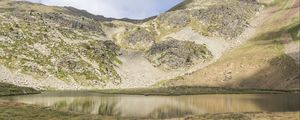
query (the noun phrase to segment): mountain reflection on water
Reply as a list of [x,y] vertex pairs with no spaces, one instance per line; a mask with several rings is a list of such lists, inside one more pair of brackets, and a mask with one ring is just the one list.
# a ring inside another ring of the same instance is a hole
[[103,95],[90,92],[48,92],[38,95],[20,96],[1,98],[7,100],[51,107],[61,111],[71,111],[90,114],[97,114],[107,116],[132,117],[153,118],[172,118],[181,117],[189,115],[195,115],[205,113],[214,113],[237,112],[256,112],[265,111],[269,112],[290,111],[300,111],[300,105],[299,101],[300,97],[299,94],[271,94],[267,95],[261,94],[257,95],[255,94],[247,95],[243,94],[235,95],[197,95],[175,96],[145,96],[123,95]]

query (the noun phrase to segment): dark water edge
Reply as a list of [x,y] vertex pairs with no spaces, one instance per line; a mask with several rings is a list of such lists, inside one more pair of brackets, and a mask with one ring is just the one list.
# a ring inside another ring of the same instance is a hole
[[122,89],[116,89],[96,90],[89,90],[89,92],[94,92],[104,94],[116,94],[135,95],[141,95],[150,96],[154,95],[161,96],[169,96],[188,95],[192,95],[211,94],[284,94],[288,93],[291,94],[295,94],[300,93],[300,90],[284,90],[264,89],[244,89],[234,88],[216,87],[212,87],[192,86],[178,86],[176,87],[154,88],[142,88]]

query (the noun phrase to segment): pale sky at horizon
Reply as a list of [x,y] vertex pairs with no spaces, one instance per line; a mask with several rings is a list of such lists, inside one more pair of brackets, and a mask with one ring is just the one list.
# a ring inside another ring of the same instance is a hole
[[168,10],[179,3],[183,1],[184,0],[26,0],[32,2],[46,4],[44,5],[61,6],[71,6],[76,8],[85,10],[93,14],[106,16],[104,17],[122,18],[141,19],[160,14]]

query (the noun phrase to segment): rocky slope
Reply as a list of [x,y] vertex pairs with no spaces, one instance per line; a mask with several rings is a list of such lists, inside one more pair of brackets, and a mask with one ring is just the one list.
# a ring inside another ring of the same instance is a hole
[[[208,69],[207,66],[218,61],[220,57],[230,49],[240,45],[255,35],[251,22],[257,19],[264,8],[262,4],[253,0],[216,0],[212,1],[202,0],[187,0],[165,13],[155,17],[140,21],[124,19],[120,20],[95,16],[84,11],[68,7],[56,7],[20,1],[16,1],[0,0],[0,77],[0,81],[14,84],[42,89],[87,89],[118,88],[149,87],[163,80],[178,78],[183,78],[178,76],[186,75],[193,76],[195,71],[204,70]],[[193,84],[200,85],[211,85],[210,82],[198,82],[199,78],[210,78],[203,75],[192,77],[194,82],[185,79],[179,84],[172,82],[172,84],[164,83],[164,85],[171,86]],[[221,84],[212,83],[213,87]]]
[[300,5],[299,7],[300,0],[281,1],[279,0],[271,2],[267,0],[261,1],[266,7],[260,14],[260,15],[250,22],[250,23],[254,30],[254,36],[246,43],[236,48],[225,54],[216,62],[203,69],[196,71],[192,74],[186,75],[158,83],[157,86],[179,86],[183,85],[200,86],[207,86],[249,88],[274,89],[299,89],[300,79],[299,53],[300,51],[299,43],[300,37],[300,26],[299,28],[300,19],[299,13]]

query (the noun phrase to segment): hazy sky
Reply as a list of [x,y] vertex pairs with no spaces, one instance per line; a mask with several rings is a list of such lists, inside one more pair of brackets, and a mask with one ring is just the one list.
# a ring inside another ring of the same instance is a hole
[[107,17],[121,18],[125,18],[140,19],[152,16],[157,15],[169,9],[184,0],[28,0],[28,1],[41,3],[46,5],[65,6],[71,6],[79,9],[83,9],[86,10],[91,13],[99,15],[103,15]]

